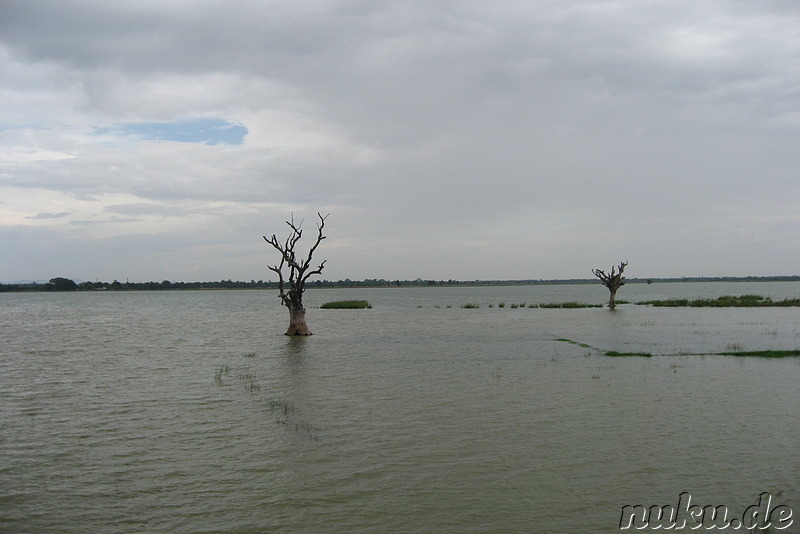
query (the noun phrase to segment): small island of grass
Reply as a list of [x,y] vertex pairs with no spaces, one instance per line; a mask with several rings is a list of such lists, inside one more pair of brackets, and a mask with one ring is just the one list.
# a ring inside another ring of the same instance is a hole
[[724,296],[713,299],[708,298],[692,299],[674,299],[656,300],[640,302],[637,304],[658,307],[785,307],[800,306],[800,298],[773,301],[771,298],[758,295],[743,295],[739,296]]
[[342,300],[340,301],[336,301],[328,302],[320,306],[321,309],[357,309],[372,308],[368,301],[364,300]]
[[769,350],[747,351],[740,351],[722,352],[716,354],[722,355],[746,357],[777,358],[800,356],[800,350],[796,349],[791,350]]
[[614,357],[652,357],[652,354],[647,352],[622,352],[611,350],[604,352],[605,356]]
[[[535,307],[546,309],[571,309],[594,308],[599,308],[603,306],[599,304],[592,304],[577,302],[571,301],[573,302],[553,303],[544,303],[536,305]],[[622,301],[617,301],[618,303],[622,303]],[[534,307],[532,304],[530,307]]]

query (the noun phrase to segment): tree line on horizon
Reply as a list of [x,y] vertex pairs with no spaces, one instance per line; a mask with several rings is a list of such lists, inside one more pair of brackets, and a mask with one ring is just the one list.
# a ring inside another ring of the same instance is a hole
[[[0,292],[53,291],[89,291],[184,290],[223,289],[278,289],[278,282],[260,280],[242,281],[227,280],[195,282],[173,282],[166,280],[159,282],[120,282],[116,280],[112,282],[94,281],[76,282],[68,278],[56,277],[45,283],[36,282],[0,284]],[[510,285],[547,285],[594,284],[598,282],[596,278],[576,279],[531,279],[509,280],[435,280],[429,279],[399,280],[375,279],[353,280],[347,278],[339,281],[321,280],[308,280],[306,288],[377,288],[408,287]],[[628,278],[626,283],[718,282],[769,281],[800,281],[800,274],[780,276],[709,277],[639,278]]]

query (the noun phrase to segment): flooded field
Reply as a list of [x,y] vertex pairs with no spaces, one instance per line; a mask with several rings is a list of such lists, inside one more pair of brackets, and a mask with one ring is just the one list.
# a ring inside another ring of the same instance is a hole
[[[794,511],[797,532],[800,507],[800,358],[720,357],[719,352],[800,349],[800,308],[653,308],[622,303],[617,310],[528,308],[530,304],[573,301],[602,304],[608,292],[600,285],[312,290],[307,293],[310,338],[286,338],[287,314],[272,291],[125,292],[0,294],[0,532],[576,532],[618,532],[622,506],[676,504],[684,491],[699,505],[724,505],[737,517],[765,491]],[[617,296],[628,301],[758,294],[778,299],[800,297],[800,283],[725,283],[628,284]],[[374,307],[361,310],[320,310],[321,303],[339,299],[366,299]],[[649,353],[653,357],[608,357],[606,351]]]

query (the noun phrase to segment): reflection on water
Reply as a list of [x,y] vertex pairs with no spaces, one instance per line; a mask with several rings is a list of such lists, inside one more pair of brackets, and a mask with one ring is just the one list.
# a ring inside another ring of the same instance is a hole
[[[447,288],[308,292],[311,337],[283,337],[286,316],[269,291],[0,295],[0,518],[0,531],[17,532],[614,532],[624,504],[668,504],[688,490],[697,502],[742,510],[764,491],[800,511],[800,361],[690,355],[725,351],[800,348],[800,312],[796,309],[655,309],[621,305],[614,314],[604,309],[561,310],[497,307],[498,302],[604,301],[603,286],[528,286],[511,288]],[[780,298],[797,297],[796,285],[675,284],[625,285],[618,298],[676,296],[691,289],[701,296],[754,293]],[[372,310],[318,310],[313,305],[344,297],[370,300]],[[610,358],[592,349],[651,352],[654,358]],[[469,301],[482,305],[476,309],[460,308]]]
[[286,343],[283,352],[289,359],[291,361],[296,361],[299,365],[302,361],[302,358],[305,352],[308,337],[302,336],[286,336]]

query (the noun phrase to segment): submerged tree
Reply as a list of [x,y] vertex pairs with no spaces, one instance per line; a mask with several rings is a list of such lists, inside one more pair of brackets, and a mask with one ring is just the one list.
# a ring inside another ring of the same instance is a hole
[[613,267],[608,275],[603,270],[597,269],[592,269],[593,274],[600,279],[603,285],[609,289],[610,293],[610,297],[608,307],[613,310],[616,306],[615,298],[617,290],[623,285],[625,284],[625,277],[621,275],[629,262],[621,262],[617,268]]
[[[305,259],[298,259],[296,255],[296,247],[302,236],[301,222],[295,224],[293,216],[287,223],[291,230],[285,241],[280,242],[274,233],[270,238],[263,236],[264,240],[281,253],[280,265],[268,267],[279,275],[279,296],[282,304],[288,308],[290,319],[289,327],[285,335],[301,336],[312,335],[307,325],[305,315],[306,311],[302,301],[305,284],[309,277],[320,274],[325,266],[325,259],[314,269],[310,269],[313,254],[321,242],[326,236],[322,235],[326,217],[322,217],[318,212],[319,221],[317,225],[318,231],[316,240],[309,250]],[[284,279],[283,271],[285,266],[289,266],[288,280]],[[288,291],[284,286],[288,282]]]

